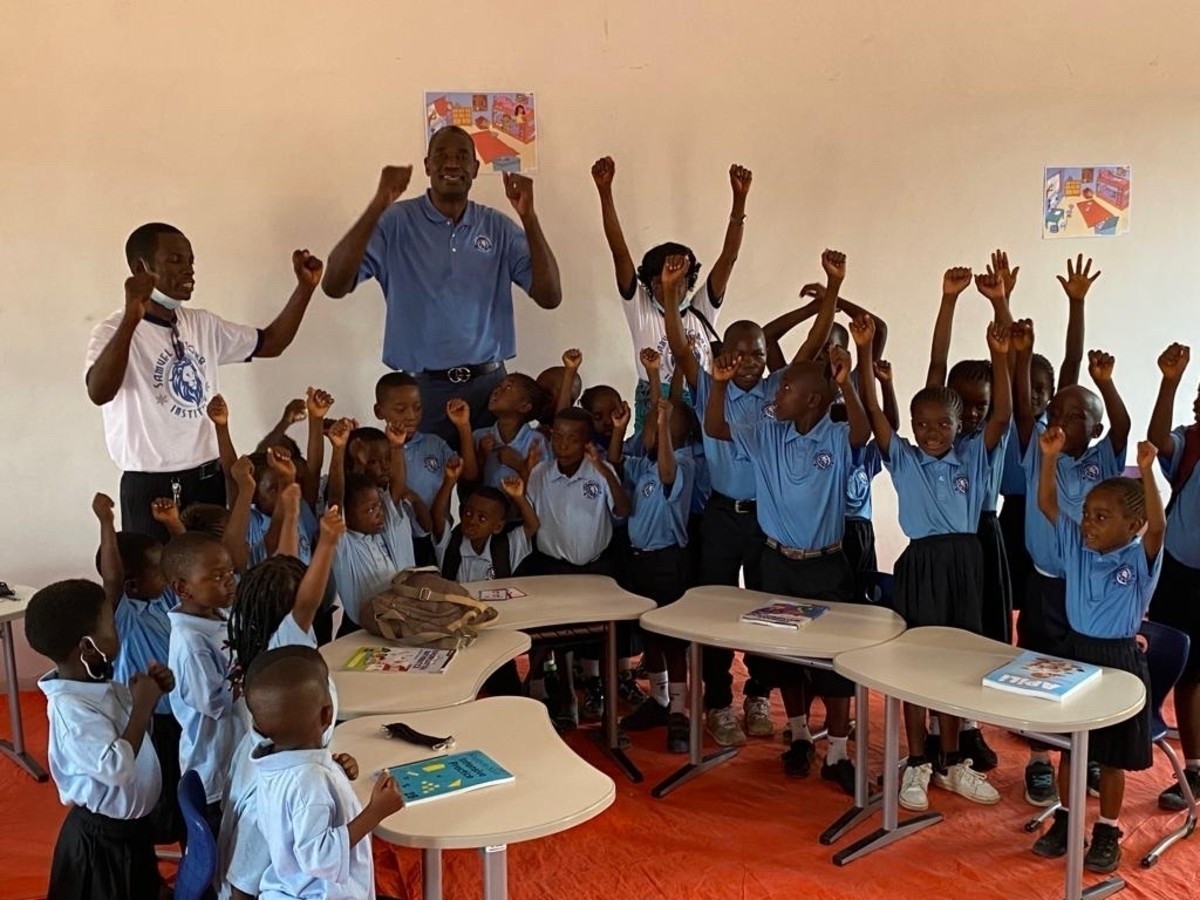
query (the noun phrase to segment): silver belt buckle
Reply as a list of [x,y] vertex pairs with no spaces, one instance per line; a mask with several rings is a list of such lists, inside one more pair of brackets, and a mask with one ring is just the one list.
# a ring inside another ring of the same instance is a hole
[[735,513],[743,515],[748,514],[755,511],[753,507],[754,501],[740,500],[734,500],[734,509]]
[[450,382],[458,384],[469,382],[472,376],[470,367],[459,366],[447,369],[447,377]]

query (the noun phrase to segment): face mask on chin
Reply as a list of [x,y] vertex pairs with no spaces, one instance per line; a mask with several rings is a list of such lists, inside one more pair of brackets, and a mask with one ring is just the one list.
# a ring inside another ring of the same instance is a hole
[[81,656],[81,660],[88,675],[93,680],[99,682],[111,681],[114,670],[113,664],[105,653],[99,649],[92,637],[86,635],[84,638],[99,657],[100,663],[92,663],[85,657]]
[[151,292],[150,299],[162,307],[170,311],[174,311],[178,309],[183,301],[169,297],[155,287]]

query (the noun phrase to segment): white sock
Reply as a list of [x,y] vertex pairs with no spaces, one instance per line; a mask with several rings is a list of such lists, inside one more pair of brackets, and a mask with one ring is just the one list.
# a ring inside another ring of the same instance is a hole
[[529,680],[529,691],[530,697],[534,699],[543,700],[547,698],[547,693],[544,679],[538,678]]
[[807,722],[807,715],[801,715],[788,718],[788,725],[791,731],[791,735],[792,741],[805,740],[812,742],[813,738]]
[[669,682],[667,686],[669,709],[670,713],[685,713],[687,701],[687,687],[686,682]]
[[833,765],[844,759],[848,759],[847,745],[848,743],[848,737],[839,737],[829,736],[828,741],[828,747],[825,759],[825,765]]
[[1200,771],[1200,759],[1187,759],[1185,765],[1186,769],[1193,772]]
[[977,721],[971,720],[962,720],[960,724],[960,732],[971,730],[978,730],[979,726]]
[[929,734],[935,736],[940,736],[940,720],[937,715],[930,716],[930,721],[928,731]]
[[1100,816],[1098,819],[1098,823],[1108,825],[1112,827],[1118,827],[1118,819],[1110,819]]
[[632,671],[632,659],[628,657],[623,657],[618,659],[618,672],[621,677],[627,677],[631,675]]
[[668,674],[666,671],[649,673],[650,695],[660,706],[667,706],[669,701],[668,682]]
[[581,664],[582,672],[585,678],[600,678],[600,664],[599,660],[584,659]]

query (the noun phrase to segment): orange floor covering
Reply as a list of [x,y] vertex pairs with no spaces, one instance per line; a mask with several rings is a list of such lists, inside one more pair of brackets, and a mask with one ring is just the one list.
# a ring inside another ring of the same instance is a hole
[[[946,821],[841,869],[831,865],[831,849],[819,845],[816,836],[846,808],[847,797],[815,775],[804,782],[785,779],[778,761],[779,741],[754,740],[734,758],[658,802],[649,796],[650,787],[676,767],[682,758],[664,753],[662,731],[635,735],[631,756],[647,775],[643,785],[630,784],[602,754],[589,728],[567,738],[582,756],[614,777],[618,793],[614,805],[595,820],[560,835],[509,848],[510,896],[515,900],[584,900],[694,898],[698,900],[745,900],[943,898],[1061,898],[1063,863],[1039,860],[1027,850],[1032,839],[1021,830],[1031,811],[1021,797],[1021,775],[1027,752],[1003,731],[986,727],[988,739],[1001,755],[1001,767],[991,776],[1004,798],[998,807],[981,807],[931,787],[931,806],[947,814]],[[64,814],[52,783],[38,785],[6,760],[0,759],[0,899],[44,898],[53,843]],[[1200,835],[1175,846],[1153,870],[1140,869],[1139,858],[1178,818],[1157,812],[1154,797],[1170,776],[1158,751],[1154,771],[1130,776],[1122,825],[1126,833],[1121,873],[1128,881],[1127,898],[1200,898]],[[379,891],[414,900],[420,897],[419,853],[375,843]],[[480,897],[479,857],[470,851],[446,853],[444,886],[447,899]],[[47,730],[43,696],[29,691],[21,696],[29,745],[44,762]],[[882,738],[882,710],[877,698],[872,707],[872,758],[877,772]],[[877,819],[853,832],[853,838],[877,826]],[[1096,800],[1089,802],[1089,822],[1096,816]],[[780,724],[784,715],[776,702],[775,719]]]

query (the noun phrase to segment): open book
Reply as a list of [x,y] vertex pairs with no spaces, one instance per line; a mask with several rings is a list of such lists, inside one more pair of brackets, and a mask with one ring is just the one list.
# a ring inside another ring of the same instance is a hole
[[829,607],[814,603],[802,601],[788,601],[780,600],[751,611],[740,617],[742,623],[765,625],[775,627],[797,629],[805,626],[828,610]]
[[472,750],[422,760],[388,769],[394,778],[407,806],[412,806],[455,794],[459,794],[490,786],[512,782],[515,777],[480,750]]
[[1100,667],[1025,650],[1013,661],[990,671],[983,679],[983,686],[1009,692],[1062,702],[1101,675]]
[[412,647],[395,647],[373,646],[360,648],[352,655],[342,669],[350,671],[379,672],[405,672],[429,674],[443,674],[457,652],[453,650]]

